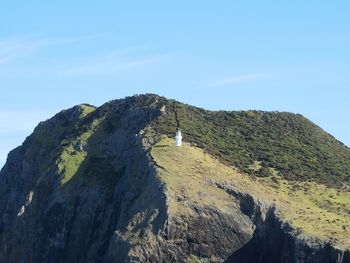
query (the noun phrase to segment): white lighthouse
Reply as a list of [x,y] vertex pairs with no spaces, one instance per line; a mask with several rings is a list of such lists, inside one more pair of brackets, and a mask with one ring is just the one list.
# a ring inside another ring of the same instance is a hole
[[179,147],[183,146],[182,145],[182,138],[181,131],[178,129],[177,129],[175,138],[176,142],[176,146]]

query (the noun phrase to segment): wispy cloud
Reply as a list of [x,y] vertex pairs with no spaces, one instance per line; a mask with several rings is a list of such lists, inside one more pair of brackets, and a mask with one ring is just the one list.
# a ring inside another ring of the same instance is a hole
[[156,63],[172,55],[169,54],[158,55],[143,57],[138,57],[134,58],[133,56],[128,57],[124,57],[120,56],[120,52],[113,52],[112,54],[106,55],[99,58],[92,59],[87,62],[80,63],[62,71],[62,74],[67,76],[84,75],[103,75],[116,73],[125,70],[143,67],[152,64]]
[[219,80],[214,82],[209,85],[211,87],[216,87],[234,85],[240,83],[254,80],[259,79],[264,77],[264,75],[262,74],[249,74],[247,75],[243,75],[230,77]]
[[33,54],[51,46],[59,45],[63,45],[85,40],[97,37],[92,35],[90,36],[73,37],[57,38],[44,38],[40,39],[22,38],[0,39],[0,64],[8,63],[15,60],[32,55]]
[[[93,55],[84,53],[73,56],[66,57],[64,53],[60,52],[60,57],[55,56],[55,52],[51,52],[43,65],[40,59],[33,65],[28,66],[27,63],[16,65],[16,73],[11,69],[4,73],[6,77],[14,75],[17,76],[21,74],[25,76],[39,76],[45,75],[65,77],[87,75],[104,75],[113,74],[121,71],[140,68],[156,63],[172,55],[167,53],[161,54],[152,54],[148,52],[150,48],[144,45],[138,45],[102,53]],[[56,48],[61,45],[68,45],[77,42],[83,46],[85,46],[87,40],[100,37],[98,35],[90,35],[90,36],[55,38],[44,38],[40,39],[26,38],[0,39],[0,65],[6,66],[12,62],[21,60],[28,57],[41,58],[36,55],[40,52],[49,48]],[[1,67],[5,70],[7,68]]]

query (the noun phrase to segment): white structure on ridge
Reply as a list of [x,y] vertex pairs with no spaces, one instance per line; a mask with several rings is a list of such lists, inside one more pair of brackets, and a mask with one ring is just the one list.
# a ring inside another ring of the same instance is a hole
[[181,131],[178,129],[177,129],[175,138],[176,142],[176,146],[181,147],[182,145],[182,138]]

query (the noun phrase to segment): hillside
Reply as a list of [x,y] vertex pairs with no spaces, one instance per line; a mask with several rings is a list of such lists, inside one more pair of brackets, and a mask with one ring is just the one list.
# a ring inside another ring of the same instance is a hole
[[[227,112],[223,111],[216,112],[208,111],[172,101],[168,107],[170,112],[175,109],[181,127],[185,134],[185,140],[194,143],[227,164],[237,167],[243,172],[260,177],[271,176],[275,172],[280,176],[288,180],[313,181],[336,187],[342,187],[344,183],[348,185],[350,181],[350,149],[307,119],[298,114],[274,112],[250,111]],[[171,137],[175,132],[176,125],[175,114],[168,114],[154,120],[154,128],[158,133],[165,134]]]
[[249,194],[261,202],[277,207],[279,216],[289,223],[302,234],[328,241],[342,248],[350,248],[349,234],[350,226],[350,193],[336,190],[317,183],[294,181],[289,181],[278,177],[252,178],[223,164],[218,160],[194,146],[185,145],[181,148],[176,147],[174,140],[164,138],[152,148],[151,154],[160,170],[160,177],[169,188],[169,195],[175,198],[182,196],[184,202],[175,202],[176,212],[185,214],[190,202],[211,205],[222,211],[234,203],[225,192],[222,186],[229,186],[244,194]]
[[[100,107],[83,104],[61,112],[38,126],[22,145],[11,152],[0,174],[0,262],[248,262],[301,262],[350,263],[350,150],[320,128],[300,115],[288,113],[250,111],[246,112],[211,112],[151,94],[147,94],[108,102]],[[175,147],[173,139],[177,125],[181,128],[184,138],[184,147]]]

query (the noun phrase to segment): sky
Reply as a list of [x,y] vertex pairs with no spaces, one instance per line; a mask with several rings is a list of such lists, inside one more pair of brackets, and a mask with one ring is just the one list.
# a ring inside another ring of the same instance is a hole
[[172,1],[98,1],[80,0],[40,1],[36,0],[26,1],[12,0],[2,2],[0,6],[0,168],[4,164],[8,152],[21,144],[39,122],[52,116],[60,110],[82,103],[88,103],[98,106],[110,100],[136,94],[155,93],[210,110],[249,110],[288,111],[302,114],[350,147],[350,88],[350,1],[318,1],[312,0],[280,1],[184,0]]

